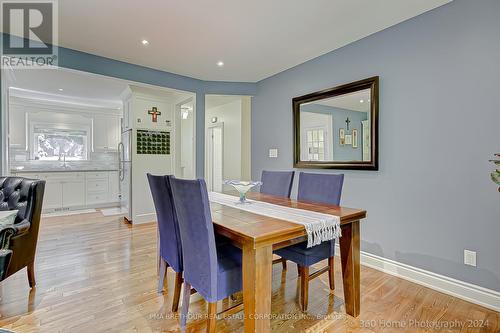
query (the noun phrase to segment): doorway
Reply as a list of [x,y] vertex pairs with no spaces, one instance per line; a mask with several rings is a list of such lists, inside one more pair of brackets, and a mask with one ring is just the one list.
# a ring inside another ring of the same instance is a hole
[[175,176],[186,179],[193,179],[196,177],[195,162],[196,158],[195,153],[195,106],[194,99],[190,98],[181,102],[176,105],[176,113],[175,117],[176,121],[176,130],[175,134],[177,143],[176,144],[176,149],[177,151],[175,165]]
[[[223,190],[231,188],[222,184],[223,180],[251,180],[251,96],[223,95],[205,95],[205,131],[206,135],[205,166],[205,178],[208,184],[213,181],[214,188]],[[213,140],[218,140],[219,131],[222,131],[222,148],[214,152],[211,147]],[[211,153],[222,153],[222,157],[215,162],[211,158],[219,158],[219,156],[210,156]],[[217,169],[214,169],[212,162],[216,163]],[[219,169],[218,165],[222,160],[222,165]],[[222,175],[219,174],[222,168]],[[222,129],[214,129],[218,127]]]
[[207,187],[209,191],[221,192],[223,185],[224,142],[224,130],[223,123],[219,123],[219,124],[209,127],[207,131],[207,136],[206,140],[207,144]]

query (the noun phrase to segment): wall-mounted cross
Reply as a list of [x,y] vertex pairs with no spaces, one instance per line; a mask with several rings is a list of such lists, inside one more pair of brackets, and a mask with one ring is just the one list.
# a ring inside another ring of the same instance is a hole
[[148,110],[148,115],[149,113],[152,117],[152,122],[157,122],[157,117],[162,114],[160,113],[162,112],[158,111],[157,107],[152,107],[152,110]]
[[345,123],[346,121],[346,130],[349,131],[349,125],[351,121],[350,121],[348,117],[347,116]]

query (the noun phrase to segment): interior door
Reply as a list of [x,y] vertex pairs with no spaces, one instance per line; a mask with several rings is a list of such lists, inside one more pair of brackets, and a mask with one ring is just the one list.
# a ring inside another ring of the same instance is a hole
[[207,186],[209,191],[214,191],[221,192],[223,183],[223,126],[217,126],[208,128],[207,139],[208,145],[207,149],[208,153],[207,163],[208,161],[207,170]]

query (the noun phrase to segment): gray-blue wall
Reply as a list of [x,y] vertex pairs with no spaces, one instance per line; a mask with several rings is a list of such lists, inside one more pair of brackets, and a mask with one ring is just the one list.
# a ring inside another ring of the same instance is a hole
[[[193,92],[196,93],[196,173],[198,177],[204,177],[204,147],[205,107],[205,94],[249,95],[255,95],[256,91],[256,83],[225,82],[205,81],[149,68],[74,50],[60,47],[59,50],[58,66],[98,74],[144,83],[165,87]],[[2,138],[0,134],[0,147]],[[0,36],[3,38],[3,32]]]
[[[465,1],[455,0],[449,4],[264,80],[259,83],[252,111],[252,176],[258,180],[263,169],[284,170],[292,168],[292,98],[297,96],[376,75],[380,75],[380,172],[331,170],[331,173],[346,173],[342,204],[367,209],[368,217],[362,224],[362,249],[368,252],[495,290],[500,292],[500,194],[488,176],[493,167],[487,160],[500,150],[500,0]],[[477,268],[463,265],[463,248],[477,251]],[[270,147],[279,147],[279,158],[267,158]],[[298,47],[307,47],[307,41],[303,41]]]
[[[367,120],[367,113],[349,110],[317,104],[308,104],[301,107],[301,112],[307,112],[327,114],[332,115],[333,120],[332,130],[333,128],[333,160],[338,161],[362,161],[362,120]],[[358,131],[358,147],[354,149],[352,145],[340,145],[340,138],[339,131],[341,127],[346,130],[346,134],[352,134],[352,130],[355,129]],[[348,117],[350,121],[349,126],[349,131],[347,131],[346,120]]]

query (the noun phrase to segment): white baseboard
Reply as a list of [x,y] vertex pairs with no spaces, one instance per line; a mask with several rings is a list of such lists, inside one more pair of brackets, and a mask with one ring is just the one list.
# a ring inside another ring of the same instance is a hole
[[154,213],[148,213],[144,214],[138,214],[134,216],[132,220],[132,224],[140,224],[147,223],[156,222],[156,214]]
[[[361,264],[383,272],[418,284],[461,299],[480,305],[498,312],[500,309],[500,292],[489,289],[462,281],[448,277],[385,258],[376,255],[361,251],[360,260]],[[336,243],[336,254],[339,255],[340,253],[339,245]]]

